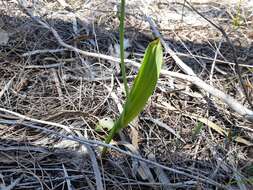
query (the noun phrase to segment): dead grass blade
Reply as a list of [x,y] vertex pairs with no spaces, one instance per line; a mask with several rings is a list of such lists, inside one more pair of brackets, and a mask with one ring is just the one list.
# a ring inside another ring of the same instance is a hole
[[[203,123],[217,132],[221,135],[224,136],[228,136],[229,134],[228,130],[222,128],[213,122],[207,119],[208,118],[201,117],[195,114],[182,114],[184,115],[191,118],[201,122]],[[241,137],[237,136],[234,140],[237,142],[244,144],[248,146],[252,146],[253,144],[253,143],[252,143],[245,139]]]

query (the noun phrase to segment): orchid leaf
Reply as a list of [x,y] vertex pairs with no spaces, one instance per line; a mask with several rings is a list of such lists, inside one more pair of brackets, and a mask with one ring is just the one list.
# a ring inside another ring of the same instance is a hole
[[[149,98],[153,93],[155,89],[160,73],[163,60],[163,52],[161,44],[159,38],[150,43],[146,49],[142,63],[138,73],[134,81],[126,101],[124,105],[123,110],[119,118],[115,123],[112,129],[106,139],[105,143],[109,143],[112,139],[120,130],[128,125],[144,108],[147,103]],[[107,151],[105,148],[103,152]]]

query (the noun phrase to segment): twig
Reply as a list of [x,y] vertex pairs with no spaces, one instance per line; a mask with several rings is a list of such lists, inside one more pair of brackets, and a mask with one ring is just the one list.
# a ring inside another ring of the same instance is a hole
[[96,157],[94,152],[90,146],[86,146],[87,150],[88,148],[89,155],[91,160],[94,173],[96,181],[97,190],[103,190],[104,188],[103,189],[103,184],[100,170],[99,169],[99,165],[98,165]]
[[13,78],[12,77],[0,92],[0,100],[4,94],[9,88],[11,85],[13,81],[14,77]]
[[23,67],[26,69],[47,69],[56,68],[60,67],[64,65],[64,63],[58,63],[54,64],[42,65],[30,65]]
[[[37,54],[51,53],[55,53],[63,51],[69,51],[69,49],[65,48],[61,49],[48,49],[38,50],[30,51],[21,55],[21,56],[25,57]],[[176,55],[186,57],[198,58],[206,60],[213,61],[213,58],[197,55],[193,54],[191,55],[179,52],[174,52]],[[216,62],[219,63],[224,64],[235,65],[235,63],[227,61],[219,60],[221,59],[216,59]],[[253,68],[253,65],[241,64],[238,63],[239,68],[240,67]],[[31,65],[27,66],[24,68],[34,67]],[[125,59],[126,62],[130,61],[126,59]],[[41,67],[43,66],[39,65],[37,66]],[[45,66],[47,66],[46,64]]]
[[219,50],[221,46],[222,42],[220,42],[215,52],[215,55],[213,60],[211,69],[210,74],[210,79],[209,77],[210,81],[210,84],[212,87],[213,83],[213,78],[214,70],[216,66],[216,62]]
[[53,78],[55,83],[56,88],[59,96],[62,101],[63,98],[63,93],[61,87],[59,78],[57,73],[55,69],[52,69]]
[[10,146],[8,147],[4,146],[0,146],[0,151],[31,151],[45,153],[49,153],[49,152],[46,148],[40,147],[31,146],[25,145],[27,146]]
[[63,163],[62,165],[64,173],[64,176],[66,179],[68,190],[73,190],[72,187],[68,174],[66,169]]
[[[25,126],[29,128],[36,129],[40,130],[47,133],[53,134],[59,137],[69,140],[73,141],[78,142],[83,145],[94,147],[101,146],[112,149],[126,155],[139,160],[145,162],[154,166],[159,167],[165,170],[182,175],[186,176],[190,178],[195,179],[198,181],[200,181],[219,187],[224,189],[228,189],[227,188],[226,186],[215,181],[210,179],[207,177],[201,174],[190,174],[180,170],[172,168],[166,166],[141,157],[134,154],[132,154],[119,148],[103,142],[95,140],[91,140],[78,137],[79,136],[73,136],[75,135],[69,136],[46,128],[26,123],[25,122]],[[15,123],[15,121],[12,122]]]
[[188,189],[186,188],[194,187],[192,188],[196,187],[197,184],[200,184],[196,181],[194,181],[190,180],[192,181],[187,181],[175,183],[165,183],[167,184],[161,183],[155,183],[139,182],[136,183],[136,182],[121,183],[121,185],[150,185],[154,186],[154,185],[158,186],[162,186],[161,185],[166,187],[166,186],[168,187],[169,186],[173,188]]
[[53,126],[61,128],[65,130],[71,134],[72,132],[69,128],[69,127],[64,125],[48,121],[45,121],[37,119],[31,118],[27,116],[11,111],[3,108],[0,108],[0,111],[8,113],[16,116],[24,120],[30,121],[33,122],[42,124],[47,125]]
[[[97,77],[92,78],[84,77],[80,77],[74,76],[70,74],[64,74],[62,77],[63,80],[68,81],[85,81],[89,82],[104,81],[112,81],[112,77],[111,76]],[[126,79],[132,79],[136,77],[135,75],[131,75],[126,77],[128,78]],[[123,77],[117,77],[120,79]]]
[[[246,108],[240,103],[229,95],[228,95],[223,92],[204,82],[204,81],[197,77],[189,76],[178,73],[177,74],[173,74],[174,76],[175,77],[183,79],[189,81],[197,86],[202,89],[214,96],[220,99],[225,103],[228,105],[235,111],[239,114],[246,118],[248,120],[252,122],[253,122],[253,111],[247,108]],[[170,72],[168,71],[163,71],[165,70],[161,71],[162,74],[172,76]]]
[[[134,158],[132,162],[133,173],[136,173],[136,169],[137,171],[143,180],[147,180],[152,183],[156,183],[155,182],[154,178],[150,170],[150,167],[144,162],[138,162],[137,160],[137,164]],[[125,146],[128,150],[129,148],[130,152],[141,157],[140,153],[139,152],[132,144],[125,142],[121,142],[118,144]]]
[[[176,55],[184,57],[197,58],[203,59],[209,61],[213,61],[213,58],[209,57],[202,56],[194,54],[190,55],[185,53],[177,52],[175,52]],[[219,60],[221,59],[216,59],[216,63],[223,64],[233,65],[234,67],[235,63],[227,61]],[[253,65],[243,64],[239,64],[238,63],[239,67],[252,68],[253,68]]]
[[241,71],[237,60],[237,52],[235,47],[228,36],[225,31],[222,27],[223,26],[219,26],[207,18],[194,7],[186,0],[185,1],[193,11],[194,11],[208,22],[214,27],[220,31],[225,38],[227,42],[230,46],[232,48],[233,54],[232,52],[234,62],[235,64],[235,69],[236,73],[238,76],[240,83],[242,87],[247,101],[252,109],[253,109],[253,104],[252,104],[246,87],[244,83],[241,75]]
[[[171,183],[168,177],[164,171],[163,169],[159,168],[155,168],[155,172],[160,182],[163,184],[162,187],[163,190],[173,190],[174,188],[170,185]],[[152,153],[148,155],[148,158],[153,161],[156,161],[155,155]]]
[[109,77],[110,76],[106,77],[98,77],[91,79],[92,78],[80,77],[74,76],[70,74],[65,74],[62,76],[62,80],[69,81],[86,81],[90,82],[101,81],[110,81],[112,80],[111,76]]
[[[167,76],[178,78],[192,83],[209,93],[216,97],[220,99],[228,105],[236,112],[244,117],[248,120],[252,122],[253,122],[253,111],[246,108],[236,100],[230,96],[219,90],[209,85],[199,78],[194,76],[186,75],[179,73],[169,71],[165,70],[161,70],[161,74]],[[58,41],[60,45],[70,50],[75,51],[86,56],[87,56],[104,59],[110,61],[116,62],[120,62],[120,60],[121,59],[110,56],[98,53],[94,53],[81,50],[65,43],[60,37],[56,30],[44,22],[43,22],[36,17],[34,17],[21,3],[21,5],[28,15],[41,25],[50,30]],[[125,59],[125,63],[131,64],[132,66],[140,68],[140,64],[134,61],[127,59]]]
[[164,128],[165,129],[174,135],[180,140],[184,143],[186,144],[185,140],[183,139],[182,138],[179,134],[176,133],[176,131],[164,123],[158,120],[159,119],[155,119],[148,117],[142,117],[141,119],[147,120],[152,122],[160,127]]
[[168,45],[164,40],[161,35],[157,28],[157,27],[155,23],[152,19],[151,17],[146,15],[146,19],[149,23],[155,36],[155,37],[159,38],[161,42],[165,49],[165,52],[168,52],[175,61],[178,66],[187,74],[192,76],[196,76],[196,75],[193,70],[182,61],[177,55]]
[[27,52],[21,55],[23,57],[31,56],[37,54],[39,54],[44,53],[42,54],[47,53],[56,53],[64,51],[70,51],[66,48],[61,48],[63,49],[50,49],[36,50]]

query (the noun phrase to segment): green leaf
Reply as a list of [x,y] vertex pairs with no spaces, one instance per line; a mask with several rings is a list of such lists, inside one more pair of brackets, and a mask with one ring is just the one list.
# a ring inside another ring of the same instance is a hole
[[137,76],[135,79],[127,100],[124,106],[124,110],[123,113],[120,118],[123,122],[124,127],[125,126],[131,122],[142,110],[146,104],[149,98],[153,93],[158,80],[161,69],[162,62],[163,58],[163,54],[161,44],[159,40],[160,39],[157,39],[149,44],[148,48],[147,48],[144,56],[143,61]]
[[[145,52],[142,64],[136,77],[131,88],[129,95],[124,105],[123,110],[119,118],[115,123],[113,128],[106,139],[105,143],[110,143],[115,134],[119,132],[119,130],[127,126],[143,109],[147,102],[149,98],[153,93],[155,89],[160,73],[163,60],[163,53],[161,44],[159,38],[149,44]],[[103,153],[107,150],[104,149]]]

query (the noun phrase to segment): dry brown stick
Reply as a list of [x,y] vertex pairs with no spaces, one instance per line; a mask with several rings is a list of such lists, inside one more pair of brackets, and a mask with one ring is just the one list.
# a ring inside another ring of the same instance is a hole
[[[63,49],[45,49],[29,51],[20,55],[23,57],[25,57],[38,54],[55,53],[65,51],[69,51],[69,49],[65,48],[61,48]],[[194,54],[191,55],[179,52],[174,52],[177,56],[182,57],[180,56],[184,57],[197,58],[203,59],[209,61],[213,61],[213,58],[209,57],[202,56]],[[216,62],[220,64],[224,64],[233,65],[234,67],[235,63],[218,59],[216,59]],[[47,69],[47,65],[43,66],[39,65],[27,65],[29,66],[25,66],[25,68],[41,68],[46,67]],[[253,68],[253,65],[241,64],[237,64],[240,66],[238,67]],[[52,68],[53,66],[55,64],[52,64]]]
[[186,0],[185,1],[192,10],[194,11],[208,22],[214,27],[221,32],[221,33],[226,40],[229,45],[232,49],[233,53],[233,58],[235,65],[235,69],[236,73],[238,76],[240,83],[242,87],[247,101],[251,108],[253,109],[253,105],[251,101],[248,93],[247,88],[244,83],[242,77],[241,72],[241,68],[240,70],[239,64],[237,60],[237,56],[238,57],[236,49],[234,45],[231,41],[230,39],[223,28],[221,27],[223,26],[219,26],[207,18],[201,13],[193,6]]
[[[194,58],[198,58],[209,61],[213,61],[213,58],[204,56],[202,56],[194,54],[190,55],[185,53],[177,52],[176,51],[176,55],[184,57]],[[216,59],[216,62],[220,64],[225,64],[234,66],[235,64],[235,63],[227,61],[222,60],[220,59]],[[253,68],[253,65],[243,64],[239,63],[241,64],[237,64],[241,67],[249,68]]]
[[57,70],[53,68],[51,71],[52,71],[53,77],[57,91],[59,96],[62,101],[63,99],[63,93],[61,87],[60,81],[58,75],[56,71]]
[[52,122],[48,121],[45,121],[37,119],[31,118],[27,116],[20,114],[16,112],[11,111],[4,108],[1,108],[0,106],[0,112],[4,112],[15,116],[20,118],[20,119],[29,121],[42,124],[46,125],[55,126],[61,128],[65,130],[71,134],[72,132],[68,126]]
[[187,74],[192,76],[196,76],[196,75],[193,70],[182,61],[177,55],[168,45],[164,40],[161,35],[157,28],[155,23],[152,18],[146,15],[146,19],[150,25],[151,28],[156,38],[159,38],[161,42],[164,47],[166,53],[169,53],[179,67]]
[[[210,85],[209,85],[195,75],[195,73],[185,64],[183,62],[179,57],[174,55],[175,53],[168,47],[166,43],[162,38],[162,37],[159,32],[156,25],[152,19],[148,16],[146,15],[148,21],[152,29],[155,36],[161,39],[165,48],[172,56],[176,63],[181,66],[181,67],[188,75],[184,75],[184,79],[191,82],[202,89],[206,91],[210,94],[223,100],[223,102],[227,103],[232,109],[241,115],[242,115],[247,119],[253,122],[253,111],[246,108],[245,107],[230,96],[217,89]],[[160,74],[166,74],[166,72],[169,76],[169,71],[162,70]],[[237,61],[236,63],[235,61],[235,65],[238,65]]]
[[[138,160],[137,164],[134,158],[133,160],[133,164],[132,169],[133,167],[133,173],[137,173],[135,172],[137,171],[139,175],[140,175],[143,180],[147,180],[151,183],[155,183],[155,180],[150,169],[150,165],[149,167],[145,162],[139,162]],[[130,152],[141,157],[141,156],[138,149],[131,144],[127,142],[121,142],[118,144],[125,146],[129,151]]]
[[152,122],[158,126],[165,129],[166,130],[173,134],[176,138],[180,140],[185,144],[186,144],[185,140],[173,129],[166,124],[157,119],[154,119],[150,117],[142,117],[141,119],[147,120]]
[[[98,164],[94,150],[90,147],[92,146],[84,145],[82,145],[80,151],[84,154],[82,155],[87,154],[90,158],[92,165],[93,171],[95,178],[97,190],[101,190],[105,189],[103,187],[103,183],[100,170],[99,168],[99,164]],[[84,138],[88,138],[87,135],[87,134],[82,135],[79,131],[75,131],[75,133],[79,136],[77,137]],[[94,189],[96,188],[91,188]]]
[[[166,166],[150,160],[148,160],[137,155],[129,153],[128,151],[125,151],[115,146],[110,145],[100,141],[95,140],[91,140],[72,135],[73,136],[66,135],[46,128],[31,124],[24,123],[24,126],[30,128],[40,130],[47,133],[56,135],[56,136],[69,140],[80,143],[80,144],[93,147],[102,146],[108,148],[113,149],[116,151],[131,157],[147,163],[152,165],[156,167],[159,167],[165,170],[181,175],[186,176],[190,178],[195,179],[198,181],[204,182],[218,187],[224,189],[228,189],[226,185],[221,184],[201,174],[195,174],[197,173],[192,174],[176,169]],[[10,121],[14,124],[17,122],[12,120]],[[3,107],[1,109],[4,111]],[[8,114],[8,110],[6,110],[7,112]],[[54,125],[57,126],[57,125],[58,124]]]
[[[169,184],[171,184],[171,183],[166,173],[160,168],[155,168],[155,172],[159,180],[162,184],[162,190],[174,190],[173,186]],[[149,159],[153,161],[156,161],[156,158],[154,154],[152,153],[151,152],[148,156]]]
[[103,184],[101,174],[97,160],[94,152],[90,146],[86,146],[86,147],[88,150],[89,154],[92,164],[92,166],[94,173],[96,181],[97,190],[103,190],[104,188],[103,189]]
[[50,49],[36,50],[30,51],[22,54],[21,56],[23,57],[30,56],[38,54],[51,53],[56,53],[66,51],[69,49],[63,48],[61,49]]
[[13,81],[14,77],[13,78],[12,77],[0,92],[0,100],[4,94],[9,88],[11,85]]
[[23,67],[26,69],[45,69],[58,68],[64,66],[64,63],[56,63],[54,64],[40,65],[30,65]]
[[[197,77],[186,75],[179,73],[173,76],[188,81],[189,81],[205,91],[209,93],[213,96],[218,98],[228,105],[236,112],[250,121],[253,122],[253,111],[245,107],[239,102],[229,95],[228,95],[223,92],[204,82],[204,81]],[[171,71],[167,71],[163,70],[160,72],[165,75],[172,76],[170,72]]]

